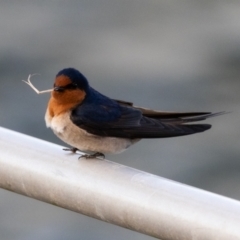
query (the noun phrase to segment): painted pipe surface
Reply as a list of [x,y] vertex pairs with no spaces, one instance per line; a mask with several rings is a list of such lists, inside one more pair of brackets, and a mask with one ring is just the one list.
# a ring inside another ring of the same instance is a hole
[[78,159],[78,155],[62,152],[62,147],[51,143],[28,136],[9,130],[0,127],[0,187],[18,193],[107,222],[164,240],[235,240],[240,239],[240,202],[235,200],[179,183],[157,176],[106,160],[94,159]]

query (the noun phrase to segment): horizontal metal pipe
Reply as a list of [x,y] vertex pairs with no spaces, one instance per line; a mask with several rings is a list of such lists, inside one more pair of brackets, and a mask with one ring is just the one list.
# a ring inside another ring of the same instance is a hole
[[125,166],[107,160],[89,159],[80,159],[75,155],[63,152],[60,146],[9,130],[0,127],[0,187],[18,193],[92,217],[143,233],[164,240],[231,240],[240,239],[240,202],[169,180]]

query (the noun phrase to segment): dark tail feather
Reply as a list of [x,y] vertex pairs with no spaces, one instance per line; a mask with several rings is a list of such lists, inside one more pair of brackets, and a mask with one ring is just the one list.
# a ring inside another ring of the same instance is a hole
[[[180,136],[189,135],[197,133],[203,132],[211,128],[211,125],[209,124],[189,124],[183,125],[179,124],[181,125],[168,125],[172,127],[172,130],[170,131],[161,131],[151,135],[150,137],[153,138],[161,138],[176,137]],[[146,136],[145,136],[145,137],[149,138]]]
[[172,124],[183,124],[187,123],[192,122],[202,121],[212,117],[220,116],[221,115],[226,114],[226,112],[218,112],[216,113],[211,113],[199,114],[193,115],[194,113],[193,114],[192,112],[192,116],[186,116],[174,118],[167,118],[161,119],[161,122]]
[[196,133],[203,132],[210,129],[211,127],[211,125],[209,124],[189,124],[184,125],[176,125],[180,128],[183,129],[183,133],[186,133],[184,134],[183,135],[195,134]]

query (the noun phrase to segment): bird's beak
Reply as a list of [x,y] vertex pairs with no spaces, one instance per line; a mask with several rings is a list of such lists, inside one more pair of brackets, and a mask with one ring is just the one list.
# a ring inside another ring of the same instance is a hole
[[64,87],[54,87],[53,90],[59,92],[60,92],[64,91]]

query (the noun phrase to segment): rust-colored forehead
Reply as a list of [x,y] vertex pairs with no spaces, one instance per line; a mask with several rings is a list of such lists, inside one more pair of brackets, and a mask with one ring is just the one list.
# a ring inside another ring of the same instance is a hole
[[54,82],[56,86],[65,86],[71,83],[72,83],[72,82],[69,77],[68,77],[64,75],[59,75],[61,76],[57,76],[55,79],[55,82]]

